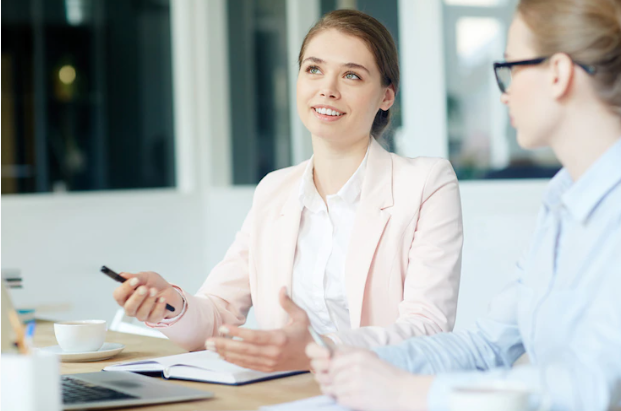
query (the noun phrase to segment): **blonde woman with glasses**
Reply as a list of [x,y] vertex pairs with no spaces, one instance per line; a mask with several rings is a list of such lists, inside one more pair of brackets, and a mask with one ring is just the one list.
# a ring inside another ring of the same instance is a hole
[[[503,104],[507,104],[520,146],[529,149],[551,147],[564,168],[550,181],[533,238],[517,268],[516,277],[492,302],[488,312],[472,329],[410,339],[396,346],[377,348],[374,352],[359,349],[340,350],[332,360],[325,349],[313,344],[306,348],[323,390],[343,404],[359,410],[447,410],[451,391],[456,387],[470,385],[516,384],[542,394],[551,404],[551,410],[577,410],[600,411],[621,408],[621,0],[521,0],[509,32],[505,61],[494,65]],[[526,352],[531,364],[512,368],[515,361]]]

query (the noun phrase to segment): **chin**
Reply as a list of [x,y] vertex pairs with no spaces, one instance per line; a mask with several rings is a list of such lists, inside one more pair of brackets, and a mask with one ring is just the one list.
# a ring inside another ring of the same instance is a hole
[[530,150],[534,150],[540,148],[545,147],[546,145],[542,138],[541,138],[534,133],[532,133],[517,130],[517,141],[520,147],[524,149]]
[[343,130],[339,127],[333,124],[314,124],[310,127],[307,127],[311,134],[317,137],[328,140],[337,140],[343,137]]

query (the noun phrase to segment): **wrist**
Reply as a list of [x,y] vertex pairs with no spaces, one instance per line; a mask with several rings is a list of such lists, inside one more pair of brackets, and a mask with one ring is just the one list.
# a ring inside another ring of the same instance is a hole
[[166,290],[161,296],[164,297],[166,303],[171,305],[176,310],[173,312],[166,310],[165,318],[167,319],[172,318],[179,315],[183,307],[184,302],[184,298],[182,297],[181,292],[177,290],[172,286]]

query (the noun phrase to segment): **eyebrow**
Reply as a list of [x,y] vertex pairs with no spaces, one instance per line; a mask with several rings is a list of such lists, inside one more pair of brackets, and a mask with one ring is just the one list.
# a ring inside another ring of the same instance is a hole
[[[341,65],[345,67],[353,69],[358,69],[363,70],[370,74],[370,72],[367,68],[362,65],[356,63],[350,62]],[[309,57],[304,60],[303,60],[302,64],[307,63],[305,62],[309,61],[313,62],[317,64],[322,64],[327,63],[323,60],[315,57]]]

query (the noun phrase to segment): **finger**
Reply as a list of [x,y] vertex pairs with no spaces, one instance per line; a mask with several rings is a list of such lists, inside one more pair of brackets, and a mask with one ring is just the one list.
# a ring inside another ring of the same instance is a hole
[[321,385],[326,387],[332,385],[332,380],[329,374],[322,372],[318,372],[320,373],[315,373],[314,377],[317,382]]
[[328,386],[320,385],[320,388],[323,395],[328,396],[336,400],[335,395],[331,386]]
[[221,355],[228,352],[232,352],[240,354],[255,356],[261,355],[261,353],[264,348],[256,344],[245,341],[234,340],[222,337],[212,337],[206,341],[206,348],[217,352]]
[[166,313],[166,301],[164,297],[158,297],[157,301],[155,306],[151,312],[147,321],[151,323],[158,323],[162,321],[165,317]]
[[147,298],[148,293],[148,289],[144,286],[140,286],[127,300],[124,305],[126,315],[131,317],[135,317],[138,310],[143,301]]
[[242,339],[246,342],[262,345],[269,345],[284,346],[287,340],[285,334],[280,330],[272,330],[268,331],[260,330],[253,330],[229,325],[225,325],[219,328],[219,332],[224,335],[234,337],[238,337]]
[[135,274],[127,272],[121,272],[118,274],[128,280],[134,278],[134,277],[138,277],[139,279],[139,274]]
[[292,321],[308,321],[308,316],[305,311],[296,304],[293,301],[288,295],[286,287],[282,287],[279,293],[279,298],[280,304],[283,308],[289,315]]
[[146,321],[149,316],[151,312],[155,308],[157,297],[158,291],[154,288],[150,288],[152,289],[148,289],[148,295],[143,301],[139,307],[136,313],[136,318],[140,321]]
[[268,373],[276,371],[277,362],[269,359],[239,354],[232,352],[228,352],[220,356],[226,361],[232,363],[241,367],[253,369],[259,371]]
[[305,353],[311,360],[316,359],[330,359],[330,354],[329,350],[324,347],[319,346],[318,344],[313,342],[314,343],[310,343],[306,346]]
[[136,275],[127,273],[121,273],[124,277],[129,279],[129,281],[126,281],[116,288],[113,293],[114,298],[120,306],[124,306],[128,299],[133,294],[135,290],[140,284],[140,279]]
[[330,359],[314,359],[310,361],[311,367],[311,369],[315,371],[317,373],[328,373],[330,369],[331,363]]
[[346,350],[337,350],[332,360],[331,370],[336,372],[354,367],[359,367],[366,364],[370,361],[377,358],[368,350],[357,348]]

